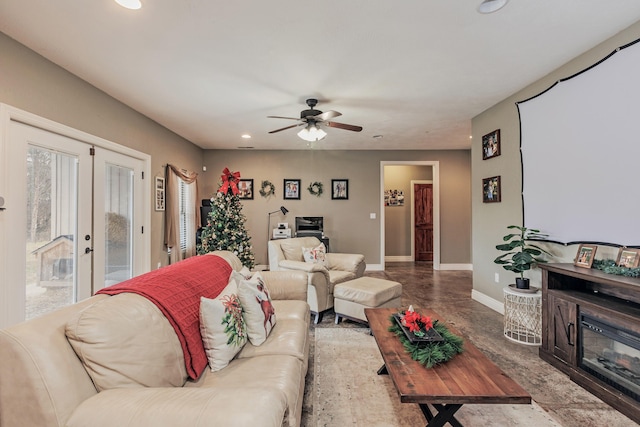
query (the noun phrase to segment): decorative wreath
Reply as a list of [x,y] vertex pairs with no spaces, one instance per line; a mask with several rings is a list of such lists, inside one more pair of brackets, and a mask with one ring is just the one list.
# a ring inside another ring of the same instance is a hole
[[268,180],[263,180],[261,184],[261,188],[259,191],[262,197],[267,197],[271,196],[275,194],[275,186]]
[[323,184],[320,182],[312,182],[307,188],[310,194],[319,197],[323,194]]
[[396,334],[407,352],[410,353],[412,359],[417,361],[427,368],[431,368],[436,365],[446,362],[453,358],[455,355],[463,352],[463,339],[449,331],[447,327],[436,320],[432,322],[432,328],[440,334],[444,341],[423,343],[411,341],[397,322],[393,315],[390,318],[391,325],[388,330]]

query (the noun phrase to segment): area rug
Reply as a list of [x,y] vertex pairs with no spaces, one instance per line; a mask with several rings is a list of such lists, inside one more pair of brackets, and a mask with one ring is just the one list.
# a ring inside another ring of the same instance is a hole
[[[417,404],[402,404],[391,380],[387,375],[377,375],[377,370],[382,366],[383,361],[374,339],[367,328],[315,328],[313,419],[313,426],[360,426],[397,427],[426,425],[426,421]],[[544,426],[561,427],[534,402],[530,405],[493,405],[489,404],[465,405],[457,412],[456,417],[464,426],[480,427],[484,426],[501,427],[523,426],[540,427]]]

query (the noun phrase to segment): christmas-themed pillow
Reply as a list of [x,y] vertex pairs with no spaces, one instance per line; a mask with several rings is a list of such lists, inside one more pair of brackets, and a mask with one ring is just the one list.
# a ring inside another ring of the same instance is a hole
[[256,272],[250,280],[243,279],[237,272],[233,272],[232,276],[238,277],[238,293],[243,309],[243,314],[247,327],[249,341],[256,346],[261,345],[267,338],[276,323],[276,317],[268,289],[260,273]]
[[243,310],[239,299],[237,281],[231,276],[229,283],[217,298],[213,299],[201,297],[200,312],[200,329],[206,354],[212,371],[217,371],[225,368],[247,342],[247,330],[246,323],[242,314]]
[[319,245],[313,248],[308,248],[304,247],[302,248],[304,260],[310,263],[317,263],[324,264],[326,257],[326,248],[323,242]]

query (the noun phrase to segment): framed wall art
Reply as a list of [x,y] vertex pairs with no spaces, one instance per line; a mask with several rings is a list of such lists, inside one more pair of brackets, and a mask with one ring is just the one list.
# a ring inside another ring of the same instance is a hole
[[300,200],[300,189],[301,179],[284,179],[284,200]]
[[482,145],[483,161],[500,155],[500,128],[487,134],[482,137]]
[[348,200],[348,179],[332,179],[331,192],[333,200]]
[[240,200],[253,200],[254,196],[253,179],[240,179],[238,186],[239,193],[238,193]]
[[619,249],[616,264],[617,266],[629,268],[637,268],[639,264],[640,260],[640,249],[632,249],[623,247]]
[[165,179],[162,177],[155,177],[155,211],[165,211]]
[[574,264],[580,267],[591,268],[597,249],[597,245],[585,244],[581,244],[578,249],[578,250]]
[[482,186],[483,188],[482,192],[483,198],[483,203],[501,202],[501,176],[494,176],[494,177],[484,178],[482,182]]

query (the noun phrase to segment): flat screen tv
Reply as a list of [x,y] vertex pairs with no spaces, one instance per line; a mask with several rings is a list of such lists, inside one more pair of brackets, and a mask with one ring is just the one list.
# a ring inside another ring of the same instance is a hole
[[310,217],[306,216],[304,217],[296,217],[295,222],[295,226],[296,236],[318,236],[323,234],[323,217]]

